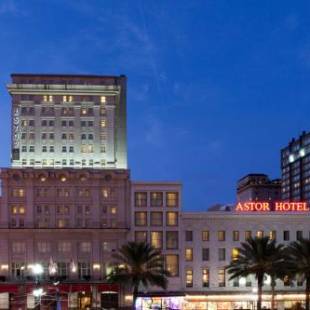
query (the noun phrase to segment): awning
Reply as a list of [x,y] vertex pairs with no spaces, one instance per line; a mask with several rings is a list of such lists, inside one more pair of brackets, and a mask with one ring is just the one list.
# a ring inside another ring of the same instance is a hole
[[18,287],[20,286],[13,284],[0,284],[0,293],[14,293],[14,294],[18,293]]
[[119,286],[116,284],[110,284],[104,283],[102,284],[98,284],[97,287],[97,291],[100,292],[116,292],[116,294],[119,290]]

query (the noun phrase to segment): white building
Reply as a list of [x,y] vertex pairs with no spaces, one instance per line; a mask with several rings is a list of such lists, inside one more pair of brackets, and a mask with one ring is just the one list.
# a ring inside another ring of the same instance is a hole
[[41,74],[12,74],[12,81],[7,87],[12,99],[12,167],[18,167],[57,168],[66,167],[108,168],[127,169],[126,122],[126,76],[61,75]]

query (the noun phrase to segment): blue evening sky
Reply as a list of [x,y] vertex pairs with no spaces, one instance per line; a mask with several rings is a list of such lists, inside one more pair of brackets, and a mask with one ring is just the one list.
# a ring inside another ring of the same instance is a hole
[[182,180],[184,193],[183,206],[185,210],[203,210],[217,202],[230,203],[235,201],[236,180],[245,174],[252,172],[268,173],[272,177],[280,177],[280,149],[294,136],[299,135],[302,130],[310,130],[310,1],[233,0],[190,0],[123,1],[89,0],[0,0],[0,166],[8,166],[10,154],[10,99],[5,88],[12,72],[104,74],[125,74],[128,78],[128,136],[129,164],[134,180]]

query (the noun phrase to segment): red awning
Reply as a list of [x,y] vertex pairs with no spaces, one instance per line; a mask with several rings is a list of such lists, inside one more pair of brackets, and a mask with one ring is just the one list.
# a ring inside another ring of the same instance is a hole
[[89,284],[71,284],[71,287],[70,291],[73,292],[91,292],[91,285]]
[[18,287],[20,286],[13,284],[0,284],[0,293],[12,293],[16,294],[18,291]]
[[112,292],[110,291],[114,292],[118,292],[119,290],[119,286],[116,284],[109,284],[106,283],[102,284],[98,284],[97,287],[98,292],[102,292],[107,291]]

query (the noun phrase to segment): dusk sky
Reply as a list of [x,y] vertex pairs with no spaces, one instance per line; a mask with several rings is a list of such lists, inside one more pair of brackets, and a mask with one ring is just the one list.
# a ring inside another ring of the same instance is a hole
[[216,0],[109,1],[101,0],[0,0],[0,167],[10,166],[10,99],[5,88],[12,72],[92,74],[115,75],[125,74],[128,78],[128,141],[129,165],[133,180],[177,180],[183,183],[183,210],[205,210],[214,203],[235,203],[236,181],[245,174],[254,172],[267,173],[273,178],[280,177],[280,149],[304,130],[310,131],[310,1],[236,0],[232,1]]

